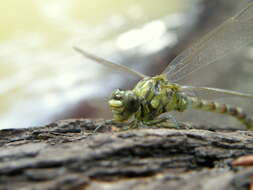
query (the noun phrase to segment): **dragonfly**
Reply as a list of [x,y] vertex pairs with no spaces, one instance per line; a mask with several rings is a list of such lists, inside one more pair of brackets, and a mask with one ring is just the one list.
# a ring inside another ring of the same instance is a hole
[[151,77],[131,69],[123,65],[111,62],[95,55],[87,52],[77,46],[73,48],[87,58],[105,66],[137,76],[141,79],[132,90],[122,90],[118,89],[114,90],[108,102],[112,112],[114,121],[121,122],[132,120],[134,124],[129,128],[137,128],[141,124],[148,125],[152,125],[171,120],[171,116],[160,116],[173,111],[183,112],[188,109],[195,109],[209,111],[232,116],[238,120],[249,129],[253,129],[253,118],[241,108],[232,105],[219,103],[218,102],[202,99],[197,96],[189,95],[189,91],[199,93],[197,92],[213,93],[221,95],[227,95],[253,99],[253,94],[216,88],[208,87],[189,86],[179,85],[177,82],[190,74],[203,67],[211,64],[223,57],[247,45],[253,41],[253,3],[250,3],[249,5],[208,33],[192,46],[185,50],[174,59],[161,74]]

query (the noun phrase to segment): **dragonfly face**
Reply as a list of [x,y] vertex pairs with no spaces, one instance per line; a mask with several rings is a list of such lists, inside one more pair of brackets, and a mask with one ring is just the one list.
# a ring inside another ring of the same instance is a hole
[[118,89],[114,91],[113,92],[109,101],[110,102],[108,102],[113,114],[114,119],[118,121],[125,121],[129,119],[134,113],[138,111],[140,104],[138,99],[136,95],[131,91],[130,90],[126,91],[120,90]]

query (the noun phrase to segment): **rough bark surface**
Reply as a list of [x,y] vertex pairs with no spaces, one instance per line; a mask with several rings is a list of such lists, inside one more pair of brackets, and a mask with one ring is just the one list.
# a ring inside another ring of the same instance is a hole
[[[172,189],[203,190],[248,189],[253,170],[252,168],[232,168],[231,161],[235,158],[244,155],[253,153],[253,131],[187,129],[183,127],[179,129],[157,128],[142,128],[134,130],[119,131],[117,126],[107,124],[102,120],[95,120],[81,119],[79,120],[65,120],[42,127],[36,128],[4,130],[0,131],[0,189],[18,189],[49,190],[53,189],[118,190],[153,190],[157,189],[162,190]],[[91,133],[98,126],[102,126],[95,135]]]

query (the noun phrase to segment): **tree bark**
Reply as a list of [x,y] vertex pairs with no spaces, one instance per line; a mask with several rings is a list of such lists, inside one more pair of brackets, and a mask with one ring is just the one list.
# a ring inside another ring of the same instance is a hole
[[[253,131],[219,130],[188,129],[182,126],[178,129],[160,128],[150,127],[124,131],[119,131],[119,126],[108,124],[103,120],[78,119],[80,120],[67,120],[61,121],[37,128],[0,130],[0,189],[13,189],[44,190],[59,189],[112,190],[129,190],[134,189],[141,190],[168,189],[207,190],[248,189],[253,172],[253,168],[233,168],[231,164],[232,160],[240,156],[253,153]],[[97,126],[101,127],[95,134],[91,134]]]

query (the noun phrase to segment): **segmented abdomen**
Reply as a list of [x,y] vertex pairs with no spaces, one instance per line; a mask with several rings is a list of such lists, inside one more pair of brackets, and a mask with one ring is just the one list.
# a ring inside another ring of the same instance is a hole
[[253,129],[253,118],[246,114],[246,112],[241,109],[242,108],[232,106],[227,104],[221,104],[216,102],[210,101],[200,100],[196,98],[192,97],[190,97],[188,98],[190,106],[195,109],[199,109],[213,112],[225,114],[235,117],[237,119],[247,127],[247,129]]

